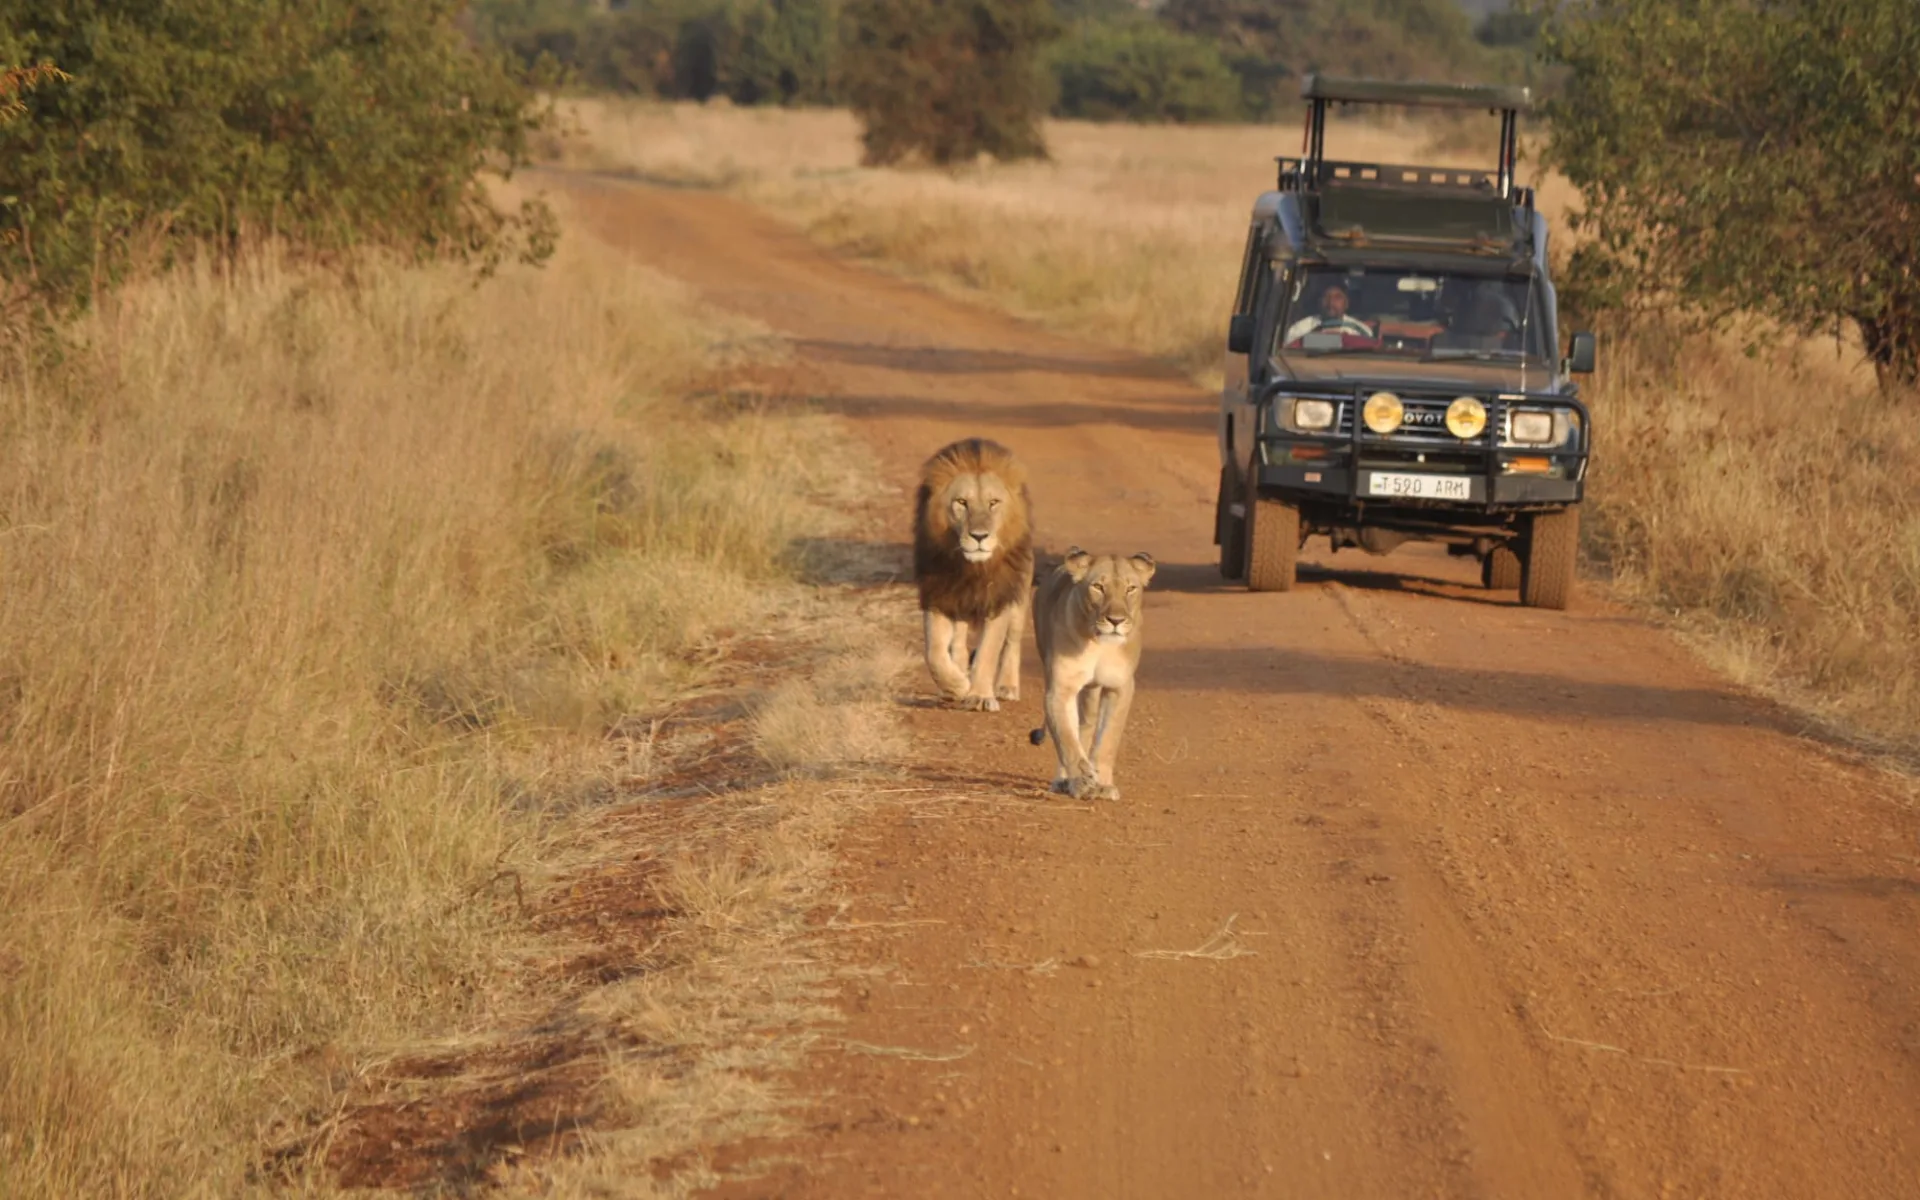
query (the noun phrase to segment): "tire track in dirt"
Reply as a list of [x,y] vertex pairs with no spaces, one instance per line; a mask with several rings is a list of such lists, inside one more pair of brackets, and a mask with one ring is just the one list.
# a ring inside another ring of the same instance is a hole
[[[1164,565],[1149,594],[1141,692],[1119,768],[1124,802],[1089,808],[1044,795],[1048,754],[1024,744],[1039,709],[1030,653],[1027,696],[997,717],[913,708],[919,762],[900,803],[864,821],[845,849],[858,936],[845,1040],[867,1049],[819,1054],[804,1086],[827,1096],[808,1136],[739,1152],[789,1160],[726,1194],[745,1196],[1906,1196],[1920,1191],[1920,822],[1896,783],[1825,756],[1776,711],[1737,696],[1685,660],[1668,638],[1585,594],[1569,614],[1528,611],[1478,589],[1462,562],[1416,549],[1358,563],[1311,553],[1298,591],[1258,596],[1221,584],[1212,566],[1213,402],[1171,373],[992,315],[824,254],[762,213],[719,195],[546,174],[604,237],[798,340],[787,389],[847,415],[901,488],[901,521],[874,538],[904,541],[907,492],[920,459],[951,437],[978,432],[1003,439],[1031,462],[1042,542],[1154,553]],[[1202,947],[1229,919],[1233,957],[1142,957]]]

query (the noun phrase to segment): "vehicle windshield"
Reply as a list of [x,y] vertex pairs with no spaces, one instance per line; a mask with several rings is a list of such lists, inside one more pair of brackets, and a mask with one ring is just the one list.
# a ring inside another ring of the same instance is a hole
[[1360,354],[1429,360],[1470,359],[1499,361],[1548,360],[1545,322],[1541,319],[1531,279],[1525,276],[1481,275],[1412,269],[1318,267],[1296,270],[1276,338],[1276,352],[1309,354]]

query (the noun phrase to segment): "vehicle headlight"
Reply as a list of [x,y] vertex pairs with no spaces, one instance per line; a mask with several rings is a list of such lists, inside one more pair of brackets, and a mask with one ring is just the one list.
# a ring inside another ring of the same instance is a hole
[[1510,425],[1510,438],[1514,443],[1545,444],[1555,440],[1555,422],[1551,413],[1540,411],[1521,411],[1512,413]]
[[1486,426],[1487,415],[1485,405],[1475,397],[1463,396],[1454,400],[1447,409],[1445,420],[1447,428],[1457,437],[1464,440],[1477,438]]
[[1330,400],[1301,398],[1293,401],[1291,423],[1296,429],[1311,431],[1330,429],[1335,421],[1336,407]]
[[1404,417],[1404,407],[1400,399],[1391,392],[1375,392],[1366,400],[1363,410],[1363,421],[1368,429],[1378,435],[1386,435],[1399,428]]

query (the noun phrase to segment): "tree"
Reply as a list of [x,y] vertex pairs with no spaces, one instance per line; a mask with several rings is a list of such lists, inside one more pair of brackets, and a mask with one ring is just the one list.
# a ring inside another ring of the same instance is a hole
[[1047,56],[1059,90],[1053,111],[1063,116],[1102,120],[1168,121],[1185,122],[1230,119],[1240,113],[1240,84],[1211,41],[1179,33],[1153,22],[1135,19],[1087,23],[1053,46]]
[[1173,28],[1214,41],[1241,80],[1248,112],[1269,116],[1298,102],[1290,81],[1311,70],[1405,79],[1484,79],[1495,66],[1485,47],[1473,39],[1471,24],[1455,0],[1166,0],[1159,14]]
[[984,152],[1002,160],[1046,156],[1039,120],[1045,109],[1048,88],[1037,56],[1059,29],[1048,0],[851,0],[844,11],[847,28],[843,58],[843,90],[863,129],[864,158],[870,164],[893,164],[918,154],[938,166],[967,161]]
[[1920,31],[1910,0],[1588,0],[1549,25],[1548,51],[1572,70],[1564,94],[1551,104],[1551,160],[1586,198],[1578,228],[1594,235],[1577,264],[1598,295],[1614,303],[1692,312],[1710,323],[1754,311],[1795,330],[1829,332],[1850,321],[1886,388],[1920,385]]
[[510,215],[493,207],[479,181],[481,169],[517,163],[536,121],[526,92],[497,61],[478,55],[455,26],[456,0],[0,0],[0,63],[53,61],[72,74],[71,82],[24,96],[30,119],[0,124],[0,234],[0,274],[13,301],[26,295],[56,310],[81,302],[125,268],[136,244],[165,250],[191,244],[232,247],[246,228],[270,230],[298,245],[332,248],[371,242],[491,262],[515,250],[537,256],[550,244],[552,217],[536,204]]

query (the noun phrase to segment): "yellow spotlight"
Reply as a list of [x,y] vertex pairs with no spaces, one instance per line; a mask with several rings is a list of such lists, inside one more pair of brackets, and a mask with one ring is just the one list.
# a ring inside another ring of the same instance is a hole
[[1404,407],[1400,399],[1391,392],[1375,392],[1366,400],[1363,410],[1363,421],[1368,429],[1378,435],[1387,435],[1400,427],[1404,414]]
[[1457,437],[1464,440],[1475,438],[1485,429],[1487,417],[1485,406],[1476,398],[1462,395],[1451,403],[1446,414],[1446,427]]

